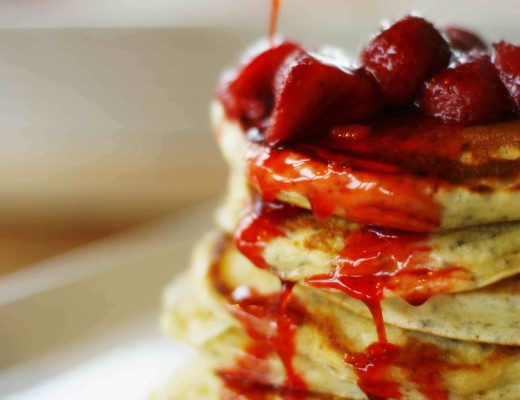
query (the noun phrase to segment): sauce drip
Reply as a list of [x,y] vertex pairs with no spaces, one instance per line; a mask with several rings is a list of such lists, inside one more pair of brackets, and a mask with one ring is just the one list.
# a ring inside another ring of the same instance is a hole
[[[407,371],[424,371],[410,374],[410,378],[430,400],[444,400],[444,391],[435,375],[442,365],[433,361],[439,359],[434,346],[422,348],[413,353],[408,345],[404,350],[388,342],[381,307],[381,301],[389,291],[396,293],[414,305],[420,305],[433,294],[449,291],[459,279],[470,279],[467,269],[455,266],[436,270],[427,268],[431,250],[425,243],[429,234],[392,231],[363,227],[345,233],[344,246],[336,258],[336,265],[332,273],[312,276],[305,283],[318,288],[340,291],[365,303],[372,315],[378,335],[378,342],[372,344],[362,353],[348,352],[344,360],[353,367],[358,375],[360,387],[373,398],[400,398],[399,385],[392,380],[391,371],[393,366],[400,365]],[[283,203],[267,202],[257,198],[251,210],[243,216],[235,235],[235,242],[240,251],[259,267],[269,268],[262,254],[268,242],[285,235],[284,229],[289,219],[297,216],[305,211]],[[283,327],[284,309],[280,307],[277,326]],[[424,351],[432,362],[427,366],[422,365]],[[291,293],[284,289],[280,298],[280,304],[284,303],[283,299]],[[286,355],[279,354],[282,360],[291,360],[293,353]],[[289,377],[291,366],[284,363]]]
[[351,365],[355,370],[359,378],[359,387],[366,393],[370,400],[377,400],[390,398],[401,399],[402,395],[397,384],[392,378],[392,372],[395,368],[399,368],[409,382],[413,382],[419,391],[429,400],[448,400],[448,395],[442,384],[440,373],[446,368],[442,353],[438,348],[430,344],[410,340],[404,349],[390,343],[376,342],[367,347],[364,352],[358,353],[351,352],[345,355],[345,362]]
[[376,342],[367,347],[363,353],[350,353],[345,356],[345,362],[351,365],[354,369],[359,378],[358,384],[361,390],[368,396],[370,400],[375,400],[391,398],[397,399],[401,399],[401,393],[397,384],[390,378],[390,366],[394,364],[397,360],[399,355],[399,347],[386,342]]
[[296,399],[297,393],[307,391],[307,386],[304,380],[293,367],[292,362],[296,349],[294,339],[297,329],[301,322],[304,315],[304,307],[290,297],[294,283],[282,281],[281,294],[267,295],[260,295],[249,289],[240,287],[229,296],[229,310],[241,323],[248,336],[252,339],[252,343],[245,349],[244,353],[238,360],[234,371],[223,371],[229,376],[233,375],[237,380],[240,376],[243,381],[251,381],[263,384],[268,371],[268,365],[267,360],[272,353],[277,353],[286,371],[286,377],[283,387],[290,391],[292,396],[287,398]]
[[266,245],[272,240],[276,238],[285,236],[283,229],[284,222],[288,219],[297,215],[305,211],[295,207],[281,203],[271,202],[264,202],[258,196],[255,200],[251,208],[243,216],[234,234],[235,244],[238,249],[257,267],[267,269],[268,265],[265,260],[263,254]]
[[[431,119],[410,114],[386,122],[333,128],[328,137],[295,144],[288,148],[274,148],[251,142],[247,153],[248,179],[267,202],[257,201],[252,210],[241,221],[235,235],[235,244],[241,252],[260,268],[269,269],[263,253],[269,241],[285,235],[284,226],[287,219],[301,211],[296,208],[271,202],[287,193],[296,193],[304,197],[317,217],[324,218],[336,214],[362,224],[414,232],[431,232],[440,227],[440,207],[433,197],[440,187],[451,188],[450,183],[468,183],[475,177],[518,175],[517,164],[488,160],[489,146],[482,146],[486,151],[481,155],[477,144],[473,149],[469,143],[475,136],[471,129],[442,126]],[[412,304],[419,305],[433,294],[449,291],[457,280],[470,278],[468,271],[456,266],[433,270],[427,267],[431,249],[424,244],[429,235],[422,233],[407,233],[369,228],[362,228],[345,234],[343,250],[337,255],[334,272],[308,277],[307,284],[318,288],[340,291],[363,302],[370,309],[379,339],[360,353],[345,351],[345,362],[353,367],[359,379],[359,386],[371,400],[403,397],[394,377],[397,369],[430,400],[448,400],[439,373],[446,368],[438,347],[409,339],[405,349],[388,342],[380,302],[388,292],[394,292]],[[233,370],[220,371],[220,375],[230,390],[253,400],[260,400],[273,390],[287,400],[303,398],[308,387],[292,365],[295,349],[294,337],[306,311],[291,295],[294,283],[282,281],[280,295],[261,295],[248,288],[240,287],[227,294],[230,312],[239,320],[252,341]],[[245,122],[261,120],[262,124],[250,124],[261,142],[273,106],[272,81],[270,74],[254,102],[246,108],[254,118],[239,115]],[[282,388],[274,388],[263,380],[269,372],[267,359],[275,352],[284,365],[287,376]],[[269,34],[270,46],[274,46],[281,0],[272,0]],[[467,166],[459,160],[465,154],[484,161]]]
[[331,273],[313,276],[307,279],[308,284],[315,287],[342,291],[348,295],[364,302],[372,310],[380,307],[376,305],[385,297],[385,291],[393,292],[414,305],[420,305],[432,295],[449,291],[457,281],[469,279],[469,272],[464,268],[453,266],[440,269],[431,269],[427,267],[432,249],[425,244],[429,234],[388,231],[365,227],[346,233],[344,240],[344,246],[336,258],[336,266]]
[[[427,238],[427,234],[386,232],[367,228],[362,228],[345,236],[345,246],[338,256],[335,270],[329,274],[317,275],[306,279],[309,285],[319,288],[342,291],[349,296],[363,301],[371,312],[378,335],[378,342],[372,344],[362,353],[350,353],[345,356],[345,361],[353,367],[358,375],[360,388],[375,399],[382,398],[401,398],[398,386],[391,378],[391,369],[393,365],[400,365],[416,373],[408,379],[418,385],[420,391],[430,400],[443,400],[447,398],[436,374],[440,366],[440,355],[435,347],[423,345],[416,352],[409,346],[403,349],[388,342],[380,303],[385,294],[385,290],[406,294],[403,297],[412,304],[420,305],[434,293],[447,292],[458,279],[469,279],[468,271],[464,268],[450,267],[440,270],[431,270],[423,267],[427,262],[431,249],[423,244]],[[427,359],[432,363],[423,365]]]
[[[302,398],[302,393],[307,393],[307,385],[304,379],[294,368],[292,362],[296,349],[294,340],[296,332],[306,313],[304,306],[291,296],[293,288],[295,283],[281,280],[281,289],[279,294],[263,295],[259,294],[250,288],[242,286],[232,289],[223,281],[218,270],[218,261],[210,270],[210,276],[218,292],[226,297],[229,311],[241,324],[247,334],[252,340],[251,344],[245,349],[243,355],[236,360],[237,364],[234,369],[220,372],[227,377],[225,381],[234,382],[235,390],[240,383],[252,388],[253,393],[260,384],[261,389],[265,389],[265,378],[268,374],[268,358],[273,353],[277,354],[285,369],[286,377],[283,388],[278,388],[276,393],[284,394],[283,400],[296,400]],[[275,222],[279,223],[289,216],[298,211],[292,207],[280,207],[275,204],[267,204],[258,201],[250,214],[250,224],[244,224],[242,231],[244,238],[235,239],[242,242],[243,247],[250,256],[264,263],[262,252],[263,246],[250,246],[244,241],[246,237],[254,241],[256,237],[263,243],[274,234],[282,234],[280,229],[275,229]],[[271,222],[266,219],[260,219],[258,215],[268,215],[273,218]],[[250,399],[256,400],[254,396]]]
[[282,0],[272,0],[272,4],[270,20],[269,33],[269,37],[270,45],[273,46],[275,41],[275,36],[276,36],[279,17],[280,5],[281,7]]
[[394,229],[425,232],[436,230],[440,223],[440,207],[433,197],[438,185],[433,180],[424,180],[408,174],[394,166],[380,162],[353,158],[345,154],[335,153],[320,147],[302,144],[297,144],[289,148],[274,148],[249,142],[246,154],[248,179],[250,183],[260,191],[264,199],[271,202],[284,193],[298,193],[309,201],[313,213],[321,219],[336,214],[362,224],[382,226]]

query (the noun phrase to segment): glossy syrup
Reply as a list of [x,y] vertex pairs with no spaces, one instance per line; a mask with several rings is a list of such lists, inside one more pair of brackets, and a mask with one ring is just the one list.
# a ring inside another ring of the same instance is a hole
[[448,400],[448,395],[442,384],[441,375],[447,368],[443,360],[442,352],[435,346],[410,340],[406,346],[402,348],[387,342],[376,342],[371,344],[361,353],[348,352],[345,356],[345,362],[351,365],[359,376],[358,385],[366,393],[370,400],[376,400],[392,398],[401,400],[402,394],[399,387],[393,379],[392,374],[397,373],[404,374],[406,380],[411,383],[429,400]]
[[[242,323],[249,336],[255,340],[253,347],[246,352],[250,354],[261,352],[265,349],[272,349],[269,353],[276,352],[284,366],[287,377],[284,386],[293,390],[299,391],[306,390],[306,384],[302,377],[295,371],[292,365],[292,359],[295,353],[294,336],[302,314],[301,307],[291,300],[291,295],[294,283],[281,280],[281,290],[279,296],[257,296],[247,297],[243,301],[252,301],[255,311],[261,314],[256,317],[271,326],[276,326],[276,333],[260,333],[252,325],[247,323],[248,318],[241,318],[237,310],[243,311],[249,309],[239,302],[233,312]],[[286,220],[302,212],[299,208],[274,203],[267,203],[258,199],[252,206],[250,212],[244,216],[235,233],[235,246],[259,268],[269,268],[263,256],[263,252],[267,243],[276,238],[284,235],[282,227]]]
[[329,274],[317,275],[306,279],[309,285],[316,287],[341,291],[352,297],[362,301],[372,309],[377,307],[372,304],[380,302],[385,296],[385,292],[390,292],[407,300],[410,304],[417,305],[424,303],[432,294],[448,292],[458,281],[469,279],[469,272],[465,268],[454,266],[437,269],[431,269],[427,267],[432,249],[425,244],[429,234],[389,231],[373,228],[362,227],[347,233],[344,238],[344,246],[337,256],[334,271]]
[[244,296],[244,288],[240,288],[241,293],[237,296],[232,292],[228,299],[230,313],[241,323],[245,331],[252,341],[237,359],[235,368],[220,371],[228,385],[233,384],[234,390],[244,394],[245,388],[248,398],[254,399],[263,397],[255,397],[255,388],[271,386],[266,379],[270,374],[268,361],[273,354],[277,354],[283,365],[286,373],[286,378],[281,387],[271,389],[283,392],[283,399],[300,399],[307,390],[307,386],[303,378],[293,367],[292,361],[295,354],[295,335],[305,313],[304,307],[290,296],[294,283],[282,282],[280,294],[268,295],[263,295],[250,291]]
[[236,247],[257,267],[267,269],[268,265],[264,258],[263,253],[267,244],[274,239],[285,235],[283,228],[285,221],[303,212],[304,211],[296,207],[281,203],[273,202],[266,202],[258,197],[254,201],[249,210],[243,216],[235,231],[234,238]]
[[272,0],[272,3],[270,19],[269,34],[269,38],[271,46],[274,44],[277,31],[279,16],[280,7],[281,7],[282,0]]
[[[437,374],[442,368],[441,356],[435,347],[419,343],[407,346],[403,349],[388,342],[380,303],[388,291],[396,293],[415,306],[421,304],[433,294],[449,291],[458,280],[469,279],[468,271],[461,267],[448,267],[441,270],[426,269],[431,250],[425,243],[429,234],[391,231],[364,227],[346,233],[343,248],[337,256],[336,265],[333,272],[308,278],[306,283],[317,288],[340,291],[365,303],[372,315],[378,335],[378,342],[372,344],[363,353],[347,352],[344,360],[353,367],[358,375],[360,387],[373,398],[400,398],[399,386],[392,380],[392,368],[400,367],[409,374],[409,378],[429,400],[443,400],[446,396]],[[306,211],[281,203],[269,203],[258,198],[251,210],[243,219],[235,236],[235,245],[252,261],[262,268],[268,267],[262,253],[269,241],[285,235],[284,228],[288,220]],[[290,360],[294,353],[282,357],[280,353],[281,359]],[[278,326],[285,326],[278,318]],[[427,358],[429,365],[422,365]]]
[[[513,160],[505,160],[495,157],[505,148],[520,148],[520,120],[487,126],[460,127],[442,124],[430,118],[411,113],[406,115],[396,115],[362,125],[334,127],[328,136],[296,142],[287,147],[273,147],[249,140],[246,153],[248,180],[268,201],[283,197],[285,193],[291,193],[307,200],[316,216],[322,218],[335,214],[361,224],[405,231],[424,232],[437,231],[441,226],[441,206],[437,194],[441,191],[447,193],[462,188],[472,192],[488,194],[494,190],[497,181],[509,182],[520,177],[520,158]],[[514,186],[509,190],[519,190]]]
[[[284,235],[285,221],[301,212],[297,208],[273,202],[283,192],[298,192],[309,201],[313,214],[322,219],[335,213],[359,223],[409,231],[427,232],[436,230],[440,224],[440,209],[434,197],[440,183],[429,174],[433,165],[451,165],[428,158],[428,154],[411,159],[426,160],[426,165],[403,166],[395,163],[396,156],[385,157],[374,151],[373,126],[357,125],[332,129],[330,135],[319,143],[300,143],[289,148],[272,148],[256,144],[251,144],[247,157],[249,180],[268,202],[258,200],[241,222],[235,233],[235,243],[238,249],[258,267],[269,269],[263,253],[268,242]],[[392,376],[394,368],[401,368],[422,393],[430,400],[446,400],[447,396],[440,382],[439,373],[443,367],[438,349],[434,346],[420,343],[410,343],[403,349],[388,342],[380,303],[387,291],[399,293],[412,304],[423,303],[433,293],[421,290],[423,282],[435,280],[438,292],[447,291],[456,279],[466,279],[465,269],[455,267],[437,271],[425,268],[431,249],[424,245],[427,234],[401,233],[365,228],[346,234],[344,248],[338,255],[334,271],[330,274],[313,276],[306,281],[309,285],[330,290],[338,290],[364,302],[372,314],[379,340],[360,353],[346,351],[345,362],[354,368],[359,379],[359,386],[371,400],[401,397],[401,393]],[[228,292],[229,310],[240,322],[252,341],[232,370],[219,372],[229,390],[242,398],[260,400],[272,389],[264,380],[269,373],[267,360],[274,353],[278,355],[286,371],[285,388],[274,389],[285,400],[302,399],[307,389],[306,383],[293,367],[292,361],[295,354],[295,333],[305,314],[304,308],[290,296],[294,283],[283,281],[279,295],[265,296],[249,291],[247,295]],[[281,0],[272,0],[269,40],[274,45]],[[461,140],[448,147],[452,161],[460,156]],[[389,147],[386,142],[385,149],[403,149],[399,143]],[[268,100],[262,109],[270,109]],[[408,153],[403,160],[410,159]]]
[[398,385],[391,379],[392,369],[396,366],[402,367],[405,371],[416,371],[408,377],[429,400],[443,400],[447,398],[437,373],[442,369],[441,355],[435,347],[422,344],[411,345],[401,348],[388,342],[381,307],[381,302],[387,290],[398,293],[411,304],[420,305],[434,293],[427,287],[435,281],[435,293],[447,292],[459,279],[469,279],[468,270],[458,267],[450,267],[440,270],[430,270],[423,267],[427,262],[431,249],[423,244],[427,238],[426,234],[386,232],[374,229],[362,228],[345,236],[345,246],[338,256],[336,267],[332,273],[310,277],[307,281],[309,285],[324,289],[341,291],[349,296],[363,301],[371,312],[378,335],[378,342],[373,343],[363,353],[347,353],[344,360],[353,367],[358,375],[360,388],[375,398],[401,398]]
[[404,172],[397,167],[381,162],[359,159],[347,155],[329,151],[325,148],[303,144],[298,144],[288,148],[276,148],[250,143],[246,154],[249,182],[258,189],[266,201],[272,201],[284,193],[298,193],[309,201],[313,213],[320,218],[325,218],[333,214],[338,214],[360,224],[382,226],[397,229],[426,232],[436,230],[440,222],[440,207],[433,197],[439,187],[434,180],[420,179]]
[[[221,396],[226,399],[244,399],[257,400],[264,399],[267,393],[278,394],[283,400],[296,400],[304,398],[308,390],[304,379],[293,367],[292,361],[295,354],[295,334],[305,315],[305,307],[295,298],[291,296],[294,283],[282,281],[280,293],[266,295],[260,294],[250,287],[234,287],[227,282],[222,271],[221,257],[229,243],[224,239],[216,248],[209,274],[213,286],[227,301],[229,311],[241,324],[251,342],[236,359],[234,367],[217,371],[225,384],[226,393]],[[262,246],[248,246],[246,241],[267,241],[284,233],[275,225],[283,223],[284,216],[293,215],[294,211],[290,206],[288,211],[273,204],[266,207],[253,207],[252,212],[253,217],[244,222],[240,241],[247,254],[254,259],[263,261]],[[276,387],[267,379],[270,373],[269,360],[273,354],[277,355],[284,366],[286,378],[282,386]],[[262,219],[258,217],[264,213],[273,219]]]

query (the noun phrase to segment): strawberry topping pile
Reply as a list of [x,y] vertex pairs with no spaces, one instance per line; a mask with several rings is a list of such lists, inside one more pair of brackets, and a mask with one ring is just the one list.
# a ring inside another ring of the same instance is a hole
[[473,33],[456,27],[448,27],[441,31],[424,19],[416,16],[406,16],[380,32],[361,50],[360,65],[344,60],[327,58],[324,54],[311,53],[298,44],[290,42],[282,42],[257,50],[242,66],[228,74],[219,86],[217,94],[229,117],[238,120],[247,128],[257,128],[269,145],[281,145],[304,138],[340,132],[343,125],[352,126],[400,110],[423,113],[449,124],[469,125],[496,122],[520,113],[520,47],[503,41],[494,44],[490,53],[484,41]]
[[364,67],[377,80],[386,103],[392,107],[402,107],[412,103],[423,82],[448,64],[451,54],[449,46],[433,25],[421,18],[409,16],[402,19],[391,26],[372,39],[364,49],[361,56]]

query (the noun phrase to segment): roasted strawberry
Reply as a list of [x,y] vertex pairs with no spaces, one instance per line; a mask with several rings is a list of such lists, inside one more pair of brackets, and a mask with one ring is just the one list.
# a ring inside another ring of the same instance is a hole
[[274,78],[280,66],[290,54],[301,49],[296,43],[284,42],[269,48],[263,48],[254,52],[252,57],[240,67],[227,75],[217,89],[217,95],[229,116],[241,120],[247,124],[255,126],[262,123],[271,113],[274,101],[273,90],[273,84]]
[[380,86],[387,104],[393,107],[400,107],[412,102],[424,81],[448,64],[451,53],[447,43],[433,25],[421,18],[413,16],[407,16],[381,32],[369,42],[362,52],[362,60],[367,71],[373,75]]
[[287,59],[277,75],[275,87],[275,103],[270,125],[266,132],[265,140],[270,144],[275,145],[285,143],[294,139],[327,133],[332,126],[365,120],[377,114],[382,108],[382,104],[377,86],[372,77],[368,76],[364,71],[345,70],[316,58],[301,50]]
[[516,113],[520,113],[520,46],[514,45],[502,41],[493,45],[494,49],[494,63],[499,72],[500,78],[505,85],[514,104],[514,109]]
[[469,52],[472,50],[486,50],[487,46],[485,42],[477,35],[474,33],[458,27],[452,26],[448,26],[442,31],[446,34],[449,43],[452,48],[464,52]]
[[510,108],[507,90],[498,77],[498,72],[492,63],[489,56],[481,55],[462,60],[439,73],[426,83],[418,101],[420,108],[424,113],[440,118],[446,123],[471,124],[485,123],[498,120],[506,114]]

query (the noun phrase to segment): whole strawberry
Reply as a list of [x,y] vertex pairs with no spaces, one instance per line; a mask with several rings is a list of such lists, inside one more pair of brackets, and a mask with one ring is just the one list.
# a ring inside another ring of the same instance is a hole
[[365,69],[374,76],[380,87],[386,103],[393,107],[400,107],[411,103],[422,85],[426,80],[449,63],[451,52],[447,43],[433,25],[421,18],[413,16],[407,16],[381,32],[374,38],[370,42],[364,49],[361,56]]
[[520,113],[520,46],[513,45],[502,41],[493,45],[494,49],[494,63],[499,72],[500,78],[508,90],[511,98],[514,104],[514,109],[516,113]]
[[418,100],[420,109],[425,113],[439,118],[448,123],[454,123],[468,125],[496,121],[503,117],[510,109],[507,91],[498,76],[498,72],[487,55],[480,55],[465,59],[442,71],[426,82]]

